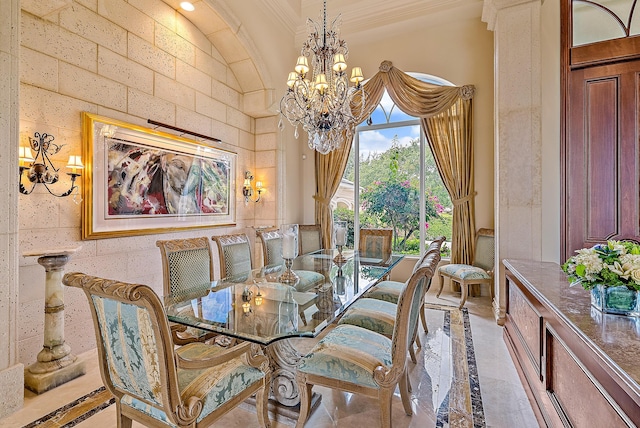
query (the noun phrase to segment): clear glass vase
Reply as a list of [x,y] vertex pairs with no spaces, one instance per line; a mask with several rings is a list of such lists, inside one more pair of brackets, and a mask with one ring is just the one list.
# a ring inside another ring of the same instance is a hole
[[602,284],[598,284],[591,289],[591,305],[604,313],[631,316],[640,316],[640,302],[637,291],[628,289],[626,286],[608,287]]

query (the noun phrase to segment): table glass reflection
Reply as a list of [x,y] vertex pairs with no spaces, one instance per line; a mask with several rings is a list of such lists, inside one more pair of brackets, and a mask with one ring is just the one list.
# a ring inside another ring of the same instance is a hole
[[204,284],[201,289],[185,294],[173,294],[165,296],[165,308],[170,321],[215,332],[264,345],[268,345],[279,340],[294,337],[315,337],[365,292],[385,275],[402,259],[403,255],[391,255],[385,259],[359,257],[358,252],[344,252],[346,262],[338,264],[334,262],[336,250],[322,250],[295,258],[292,268],[301,279],[293,285],[282,284],[277,280],[284,271],[283,265],[269,266],[239,275]]

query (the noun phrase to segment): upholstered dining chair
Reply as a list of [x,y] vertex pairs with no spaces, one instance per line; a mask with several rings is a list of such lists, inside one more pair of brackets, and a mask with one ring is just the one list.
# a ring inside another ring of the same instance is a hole
[[393,233],[393,229],[367,228],[361,228],[359,234],[359,243],[358,248],[361,257],[370,258],[380,258],[384,263],[391,255],[392,249]]
[[[165,296],[169,294],[186,294],[201,291],[208,288],[213,278],[213,262],[210,244],[206,236],[197,238],[166,240],[157,240],[156,244],[160,250],[163,268],[163,292]],[[205,341],[218,335],[212,332],[207,332],[203,330],[176,324],[171,326],[172,337],[176,345],[184,345],[195,340]]]
[[[423,293],[418,296],[419,300],[417,306],[420,316],[415,318],[416,326],[412,326],[412,335],[407,349],[413,363],[418,363],[413,346],[414,341],[420,348],[421,346],[417,333],[419,317],[423,317],[423,327],[427,333],[426,318],[424,314],[424,296],[429,287],[434,273],[441,258],[440,253],[435,248],[431,251],[427,251],[414,267],[412,274],[406,283],[396,283],[400,288],[397,298],[393,299],[395,292],[380,293],[380,290],[369,293],[352,304],[339,320],[338,324],[351,324],[391,337],[394,330],[398,307],[397,303],[403,291],[410,282],[421,282],[420,289]],[[391,281],[386,281],[383,287],[389,290]],[[385,300],[375,297],[385,297]]]
[[[382,281],[372,287],[366,292],[365,297],[381,300],[393,303],[397,303],[401,290],[403,289],[404,283],[399,281],[389,281]],[[430,243],[424,254],[416,263],[413,268],[412,275],[420,267],[427,256],[432,253],[436,253],[440,254],[441,248],[446,238],[447,237],[441,236]],[[428,331],[424,315],[424,311],[421,311],[421,319],[425,332]],[[429,288],[429,286],[425,288],[425,295]],[[424,294],[421,299],[424,301]]]
[[[280,265],[284,262],[281,255],[282,241],[282,236],[279,229],[269,229],[256,232],[262,245],[263,259],[264,266]],[[318,272],[296,269],[294,273],[299,277],[299,281],[294,286],[297,292],[307,292],[325,283],[325,276]]]
[[421,271],[421,280],[416,276],[407,283],[398,301],[393,332],[390,338],[365,328],[348,324],[340,324],[327,334],[299,363],[296,377],[301,397],[300,414],[296,427],[301,428],[308,417],[311,404],[312,389],[315,384],[352,393],[360,393],[379,400],[381,425],[386,428],[392,425],[391,410],[394,391],[398,384],[404,409],[407,415],[412,415],[407,372],[407,349],[418,322],[419,304],[425,282],[424,277],[434,274]]
[[221,278],[231,277],[251,271],[253,267],[252,262],[251,248],[248,237],[244,232],[239,234],[233,234],[214,236],[212,238],[217,245],[220,263],[220,274]]
[[299,254],[305,254],[319,250],[323,248],[322,241],[322,235],[321,226],[317,224],[312,225],[299,225],[298,230]]
[[[463,307],[467,299],[469,292],[469,286],[477,285],[478,289],[481,284],[489,284],[491,296],[493,297],[493,275],[495,254],[494,237],[494,230],[482,228],[477,231],[476,236],[476,242],[473,261],[471,265],[461,264],[450,264],[442,266],[437,270],[440,278],[440,286],[436,297],[439,297],[442,291],[444,283],[444,278],[448,277],[451,281],[459,284],[461,288],[461,299],[459,308]],[[471,289],[473,295],[479,294],[480,290]]]
[[94,323],[101,375],[105,386],[116,399],[117,427],[131,428],[133,419],[148,427],[207,427],[224,414],[255,393],[258,421],[261,426],[269,427],[267,404],[270,370],[267,358],[260,354],[257,347],[247,342],[232,348],[228,348],[196,342],[175,348],[170,336],[168,321],[159,297],[150,287],[99,278],[79,273],[67,273],[62,280],[65,285],[82,289],[87,296]]

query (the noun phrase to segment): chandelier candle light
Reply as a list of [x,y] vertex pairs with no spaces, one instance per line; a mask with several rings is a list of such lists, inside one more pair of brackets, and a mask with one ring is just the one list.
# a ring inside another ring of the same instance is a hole
[[[293,72],[290,72],[287,81],[288,89],[280,103],[279,113],[287,119],[295,128],[294,136],[298,139],[298,126],[302,126],[303,130],[307,132],[309,147],[322,154],[326,154],[341,146],[344,139],[350,140],[354,130],[364,111],[365,92],[361,84],[364,78],[360,67],[353,67],[350,79],[346,75],[348,50],[345,40],[339,39],[338,17],[332,22],[331,27],[327,28],[326,0],[324,2],[322,26],[309,18],[307,24],[310,33],[307,40],[303,45]],[[352,111],[352,100],[357,92],[360,96],[359,112]],[[281,117],[279,124],[280,131],[284,128]],[[349,80],[355,85],[349,87]],[[311,59],[312,68],[308,67]]]

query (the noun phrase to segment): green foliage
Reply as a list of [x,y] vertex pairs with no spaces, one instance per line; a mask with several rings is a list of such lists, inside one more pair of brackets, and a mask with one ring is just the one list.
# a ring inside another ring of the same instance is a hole
[[429,221],[429,226],[426,231],[427,240],[432,240],[436,238],[441,236],[445,236],[447,241],[451,242],[452,238],[452,219],[453,217],[451,213],[441,213],[438,217],[434,218]]

